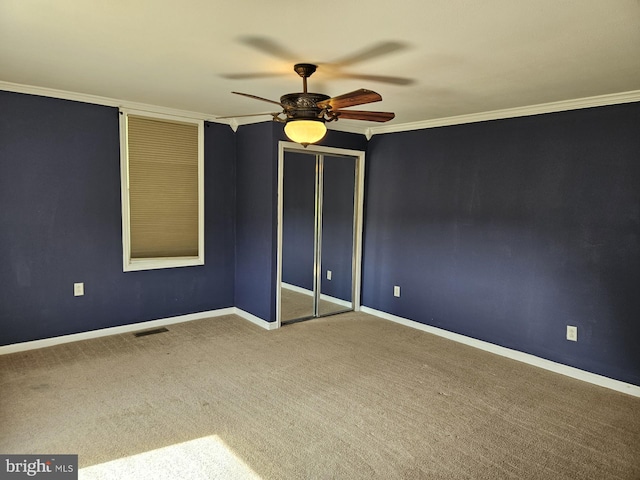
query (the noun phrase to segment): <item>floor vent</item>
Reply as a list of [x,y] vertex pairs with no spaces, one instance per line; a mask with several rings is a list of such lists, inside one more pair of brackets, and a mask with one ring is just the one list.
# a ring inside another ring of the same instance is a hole
[[166,328],[162,327],[160,328],[134,333],[134,337],[139,337],[156,334],[166,332],[169,330]]

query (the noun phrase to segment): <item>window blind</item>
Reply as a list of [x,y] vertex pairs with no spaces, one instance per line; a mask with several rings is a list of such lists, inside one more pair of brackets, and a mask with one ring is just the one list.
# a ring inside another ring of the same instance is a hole
[[198,255],[198,128],[196,124],[155,119],[128,114],[128,143],[130,230],[130,242],[131,258],[181,257]]

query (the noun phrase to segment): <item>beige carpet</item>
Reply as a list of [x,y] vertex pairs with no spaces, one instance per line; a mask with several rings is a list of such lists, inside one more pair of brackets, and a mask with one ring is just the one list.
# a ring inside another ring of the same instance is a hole
[[0,357],[0,453],[79,453],[82,478],[251,478],[274,479],[640,479],[640,399],[559,375],[360,313],[349,313],[290,325],[270,332],[232,315],[169,326],[169,332],[137,338],[130,333]]

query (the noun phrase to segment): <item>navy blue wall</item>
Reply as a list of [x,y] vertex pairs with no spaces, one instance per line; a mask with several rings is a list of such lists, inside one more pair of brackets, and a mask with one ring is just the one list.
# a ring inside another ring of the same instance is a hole
[[[0,345],[39,339],[173,316],[233,306],[234,258],[234,169],[235,145],[233,133],[228,126],[211,124],[205,131],[205,187],[206,193],[205,266],[122,273],[122,254],[118,109],[75,102],[0,91],[0,265]],[[85,282],[85,296],[73,297],[73,282]]]
[[[626,104],[521,118],[374,136],[368,150],[363,278],[363,305],[624,381],[640,385],[640,350],[635,343],[640,336],[640,171],[640,104]],[[578,325],[578,343],[565,340],[566,325]],[[393,298],[393,285],[402,287],[402,297]]]
[[237,147],[237,200],[236,223],[236,264],[235,305],[242,310],[269,322],[275,321],[276,258],[277,236],[276,224],[277,220],[277,129],[281,127],[273,122],[265,122],[256,124],[241,126],[236,133]]

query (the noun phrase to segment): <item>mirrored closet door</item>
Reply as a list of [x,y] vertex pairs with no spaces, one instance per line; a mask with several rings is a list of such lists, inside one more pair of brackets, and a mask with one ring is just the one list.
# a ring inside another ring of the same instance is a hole
[[318,147],[304,151],[292,147],[281,150],[280,215],[281,222],[280,239],[280,275],[279,310],[281,323],[289,323],[354,310],[354,295],[359,295],[360,239],[361,222],[360,218],[361,202],[359,196],[364,156],[361,152],[354,152],[360,155],[336,154],[337,149],[324,149]]

